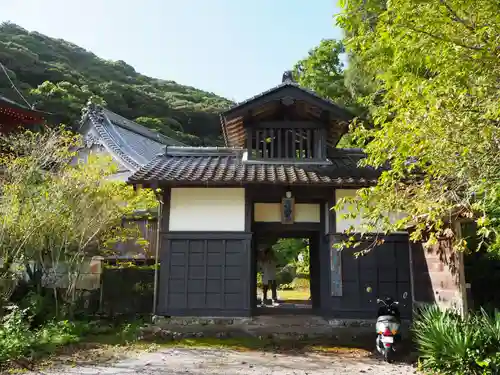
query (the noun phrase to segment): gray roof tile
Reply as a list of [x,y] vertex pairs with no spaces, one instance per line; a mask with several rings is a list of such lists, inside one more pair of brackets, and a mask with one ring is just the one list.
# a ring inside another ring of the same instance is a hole
[[142,165],[146,164],[154,158],[157,154],[162,152],[167,145],[173,145],[182,146],[182,143],[162,135],[112,112],[94,105],[87,107],[87,111],[84,121],[90,121],[92,128],[105,148],[132,171],[137,171]]
[[286,164],[281,164],[274,162],[253,163],[242,160],[242,156],[245,150],[225,148],[190,148],[168,147],[167,152],[159,155],[146,165],[142,167],[129,178],[128,182],[132,184],[165,184],[169,185],[182,184],[190,184],[235,185],[261,183],[292,185],[296,184],[307,185],[360,185],[367,186],[376,183],[380,172],[370,167],[358,167],[358,163],[365,155],[349,150],[337,150],[328,163],[315,165],[306,163]]

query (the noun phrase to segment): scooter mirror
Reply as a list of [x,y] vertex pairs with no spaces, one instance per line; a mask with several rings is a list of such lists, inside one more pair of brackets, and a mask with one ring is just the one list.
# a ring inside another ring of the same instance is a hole
[[379,303],[383,300],[377,298],[377,303]]

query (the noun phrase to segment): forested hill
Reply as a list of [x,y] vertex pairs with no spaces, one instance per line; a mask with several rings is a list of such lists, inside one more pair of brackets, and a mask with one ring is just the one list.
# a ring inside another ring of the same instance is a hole
[[[47,111],[55,114],[52,120],[74,125],[80,120],[82,108],[92,95],[102,98],[109,109],[127,118],[135,120],[158,131],[192,145],[215,145],[221,142],[218,113],[231,106],[232,102],[217,95],[170,81],[152,78],[136,72],[134,68],[123,61],[107,61],[78,46],[63,40],[51,38],[37,32],[29,32],[21,27],[11,23],[1,23],[0,28],[0,61],[6,68],[11,79],[27,98],[30,103],[35,103],[37,109]],[[20,102],[4,73],[0,70],[0,94]],[[175,64],[175,61],[165,62]]]

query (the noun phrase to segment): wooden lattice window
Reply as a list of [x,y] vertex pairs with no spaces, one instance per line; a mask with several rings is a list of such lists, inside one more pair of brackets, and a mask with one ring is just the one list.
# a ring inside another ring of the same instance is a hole
[[300,123],[292,127],[288,124],[283,122],[283,126],[266,126],[263,124],[258,127],[250,129],[248,133],[249,139],[249,158],[254,159],[274,159],[297,160],[322,160],[326,157],[325,142],[325,130],[320,127],[313,127],[308,124],[301,125]]

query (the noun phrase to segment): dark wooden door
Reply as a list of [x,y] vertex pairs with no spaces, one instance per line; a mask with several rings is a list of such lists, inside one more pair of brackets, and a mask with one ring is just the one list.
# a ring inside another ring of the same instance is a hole
[[[391,297],[399,300],[402,315],[406,318],[411,317],[412,308],[411,279],[408,236],[404,234],[396,234],[384,237],[384,243],[363,256],[358,257],[354,255],[364,247],[365,243],[354,249],[344,249],[341,253],[342,275],[342,296],[332,297],[332,314],[339,317],[360,318],[372,318],[377,312],[377,298]],[[373,242],[366,240],[366,246]]]
[[249,294],[251,275],[250,247],[251,235],[244,233],[172,233],[164,235],[161,256],[158,314],[170,316],[249,316],[251,312],[251,302]]

